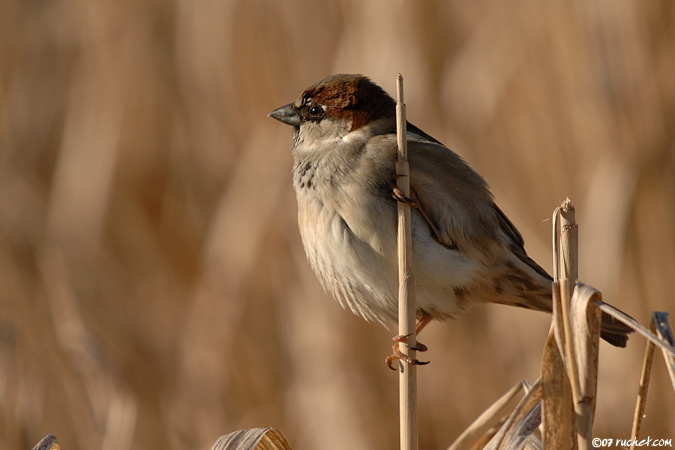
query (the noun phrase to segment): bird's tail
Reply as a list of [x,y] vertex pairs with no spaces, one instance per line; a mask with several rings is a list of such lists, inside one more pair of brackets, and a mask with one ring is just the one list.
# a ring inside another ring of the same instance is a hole
[[[497,296],[496,303],[520,307],[533,310],[552,313],[552,277],[533,260],[526,255],[518,255],[518,261],[508,261],[507,266],[507,273],[502,276],[498,287],[502,292]],[[625,347],[629,334],[633,332],[631,328],[603,312],[601,320],[601,338],[616,347]]]

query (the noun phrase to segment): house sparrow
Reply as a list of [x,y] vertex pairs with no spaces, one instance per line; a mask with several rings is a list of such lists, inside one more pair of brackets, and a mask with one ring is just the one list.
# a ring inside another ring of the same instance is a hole
[[[299,229],[308,260],[323,286],[345,307],[367,320],[376,320],[385,325],[388,319],[396,320],[398,304],[397,205],[392,193],[395,183],[395,163],[397,155],[395,102],[384,90],[362,75],[337,74],[326,78],[306,89],[296,101],[272,111],[268,116],[294,127],[293,184],[297,196]],[[454,318],[475,304],[495,303],[548,312],[552,310],[552,277],[526,254],[523,237],[496,204],[486,182],[456,154],[417,127],[408,123],[407,134],[411,190],[413,242],[413,268],[416,280],[418,332],[432,319]],[[616,346],[624,348],[630,329],[603,313],[602,338]]]

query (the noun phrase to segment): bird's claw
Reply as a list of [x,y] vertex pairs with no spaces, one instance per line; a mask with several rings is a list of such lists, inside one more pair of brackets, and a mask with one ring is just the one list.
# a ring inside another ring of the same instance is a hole
[[[410,335],[398,335],[393,338],[394,344],[392,347],[393,353],[384,360],[392,371],[397,369],[392,364],[397,360],[404,361],[411,365],[424,365],[429,364],[430,361],[420,361],[410,356],[404,354],[400,349],[400,343],[405,341]],[[416,351],[423,352],[428,351],[428,347],[422,343],[416,342],[414,347],[409,348]]]
[[404,203],[410,204],[413,207],[417,207],[417,203],[415,200],[404,195],[402,191],[397,187],[393,187],[392,192],[392,197],[398,201]]

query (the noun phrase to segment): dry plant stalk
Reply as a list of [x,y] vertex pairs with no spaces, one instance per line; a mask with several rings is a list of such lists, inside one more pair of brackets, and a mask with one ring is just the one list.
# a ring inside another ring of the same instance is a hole
[[484,448],[484,450],[517,450],[522,449],[526,441],[533,438],[533,433],[539,426],[541,422],[541,401],[543,394],[543,390],[541,380],[537,380],[531,388],[519,402],[511,414],[495,435]]
[[[533,386],[524,380],[517,384],[487,409],[455,440],[447,450],[502,450],[543,449],[540,439],[535,433],[541,423],[541,401],[543,394],[542,380],[538,379]],[[523,389],[525,394],[514,408],[506,417],[501,417],[505,408]],[[484,428],[496,422],[494,426],[485,432]]]
[[276,429],[267,427],[269,428],[258,428],[241,430],[222,436],[212,445],[211,450],[293,450],[284,435]]
[[463,450],[473,448],[473,443],[484,434],[480,432],[488,426],[494,424],[503,413],[506,407],[523,389],[525,381],[516,384],[489,407],[465,429],[446,450]]
[[[415,289],[415,281],[411,270],[412,258],[412,232],[411,209],[410,203],[398,201],[398,254],[399,276],[399,303],[398,307],[399,335],[407,337],[401,344],[401,351],[406,355],[415,358],[414,348],[416,340],[415,324],[416,318]],[[417,450],[418,446],[417,411],[417,385],[416,368],[414,364],[401,360],[401,369],[399,375],[400,450]],[[407,137],[406,114],[403,93],[403,78],[400,73],[397,77],[397,102],[396,107],[398,158],[396,165],[397,187],[405,198],[410,198],[410,190],[409,167],[407,155]]]
[[[553,309],[552,314],[552,329],[546,341],[542,359],[542,373],[543,391],[542,408],[543,442],[545,448],[567,449],[576,447],[574,415],[571,405],[579,392],[571,387],[579,384],[570,381],[566,355],[571,354],[571,335],[569,323],[569,274],[574,275],[576,280],[576,260],[565,259],[570,253],[569,244],[565,251],[561,251],[561,223],[560,212],[564,204],[553,212],[553,273],[554,279],[552,286]],[[571,214],[567,213],[566,225],[574,224],[573,208]],[[570,240],[568,231],[567,236],[568,245]]]
[[640,324],[634,319],[611,305],[596,299],[593,301],[594,305],[603,312],[609,315],[620,322],[625,324],[654,344],[671,355],[675,356],[675,346],[672,345],[667,341],[661,338]]
[[602,311],[608,314],[637,331],[648,339],[631,437],[637,438],[640,430],[652,366],[654,348],[658,345],[662,350],[674,388],[675,384],[675,351],[666,313],[653,312],[651,332],[620,311],[603,302],[599,291],[578,281],[578,259],[577,227],[574,221],[574,209],[568,198],[554,213],[554,271],[553,294],[553,329],[546,344],[542,364],[542,377],[544,384],[544,393],[542,422],[544,426],[544,448],[569,448],[590,449],[595,408],[600,335]]
[[580,398],[579,396],[574,403],[574,408],[576,415],[576,426],[579,449],[591,448],[592,434],[596,400],[598,366],[599,362],[599,349],[601,325],[601,313],[592,303],[594,299],[600,299],[601,293],[594,288],[578,282],[575,287],[571,303],[571,319],[574,347],[574,356],[576,360],[577,378]]
[[[645,352],[639,387],[631,433],[631,450],[634,449],[638,439],[643,420],[651,374],[653,364],[654,352],[656,344],[650,339],[647,342]],[[668,313],[665,312],[653,311],[650,323],[649,331],[656,336],[672,347],[675,342],[668,318]],[[662,351],[671,380],[675,390],[675,354],[666,348],[662,347]]]
[[600,291],[578,282],[578,231],[574,215],[574,208],[570,200],[566,199],[553,215],[554,239],[553,328],[546,343],[542,363],[543,397],[544,448],[569,448],[590,449],[591,444],[597,382],[601,312],[595,307],[596,302],[601,302]]
[[554,242],[554,255],[560,260],[559,271],[554,274],[554,279],[559,282],[560,296],[560,301],[562,316],[564,350],[560,353],[564,356],[568,371],[572,393],[572,398],[575,403],[581,398],[579,392],[579,382],[577,376],[576,358],[574,356],[574,348],[572,338],[572,328],[569,310],[574,286],[578,277],[578,229],[575,219],[575,210],[570,200],[566,199],[561,206],[555,211],[554,224],[559,224],[559,242]]
[[[660,346],[674,389],[675,383],[675,342],[666,312],[653,312],[649,331],[630,317],[603,301],[599,291],[578,281],[578,254],[577,227],[571,202],[567,199],[553,214],[554,268],[552,326],[545,344],[542,360],[542,377],[506,420],[499,423],[479,440],[472,448],[490,450],[507,450],[524,448],[569,449],[590,449],[596,401],[600,333],[603,311],[648,338],[646,349],[631,437],[636,443],[642,423],[655,349]],[[469,440],[480,436],[478,429],[497,419],[496,415],[517,392],[515,388],[489,407],[447,450],[462,450],[468,447]],[[540,417],[541,417],[543,443],[532,435]]]
[[43,438],[34,446],[32,450],[60,450],[60,444],[57,438],[53,434],[48,434]]
[[[518,392],[517,385],[480,415],[447,450],[481,449],[486,450],[510,450],[526,448],[590,449],[596,400],[597,376],[602,310],[614,311],[630,326],[648,338],[631,436],[634,449],[641,428],[652,366],[654,350],[657,345],[661,347],[671,380],[675,380],[675,353],[671,350],[675,341],[666,312],[653,312],[649,332],[629,317],[603,302],[599,291],[578,281],[575,283],[566,319],[563,319],[560,283],[557,279],[553,284],[554,288],[553,325],[545,344],[542,363],[542,377],[521,401],[509,417],[481,436],[478,429],[496,420],[497,415]],[[578,397],[573,397],[569,371],[576,367]],[[543,443],[533,434],[541,416]],[[573,259],[562,256],[559,260],[562,264]],[[562,320],[567,320],[568,337]],[[480,437],[474,446],[470,447],[470,440],[475,440]],[[558,274],[566,270],[561,268]]]
[[[639,435],[643,420],[652,369],[655,345],[652,341],[648,340],[646,345],[638,392],[633,422],[631,432],[631,440],[635,443]],[[650,331],[655,332],[655,327],[654,319],[653,315],[650,324]],[[633,449],[634,445],[630,447]]]
[[542,360],[542,383],[543,387],[542,410],[542,423],[544,448],[568,449],[573,448],[575,431],[571,405],[572,399],[569,381],[562,356],[552,331],[546,340]]
[[[658,337],[662,340],[667,342],[671,346],[675,345],[675,340],[668,319],[668,313],[664,312],[652,312],[652,318]],[[665,349],[662,348],[662,352],[673,387],[675,390],[675,355],[670,353]]]

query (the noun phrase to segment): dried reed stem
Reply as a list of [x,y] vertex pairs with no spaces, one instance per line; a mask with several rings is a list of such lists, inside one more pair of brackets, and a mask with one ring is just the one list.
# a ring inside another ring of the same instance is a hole
[[[542,360],[542,382],[543,388],[542,411],[542,420],[543,430],[542,435],[544,448],[571,448],[575,435],[573,416],[573,412],[570,406],[572,400],[569,381],[558,341],[555,337],[554,333],[550,333],[546,340]],[[556,299],[559,303],[559,295]],[[560,316],[559,312],[554,314]],[[561,321],[561,317],[556,320]],[[560,327],[555,324],[555,328]]]
[[[398,201],[398,254],[399,276],[399,336],[408,336],[400,346],[401,352],[415,359],[414,347],[416,340],[415,325],[416,315],[415,292],[415,281],[411,271],[412,253],[412,236],[411,207],[410,203]],[[417,381],[415,365],[402,360],[399,376],[400,440],[400,450],[417,450],[418,446],[417,425]],[[410,189],[409,168],[407,156],[407,139],[406,114],[403,93],[403,78],[400,73],[397,78],[397,104],[396,108],[397,128],[398,159],[396,164],[397,186],[405,197],[410,198]]]
[[458,450],[474,448],[473,441],[477,440],[479,433],[482,429],[495,422],[503,414],[506,407],[524,388],[526,383],[523,380],[515,385],[507,392],[484,411],[465,429],[446,450]]
[[[672,346],[675,344],[675,339],[669,323],[667,312],[652,311],[652,317],[658,337]],[[675,357],[663,348],[662,352],[669,376],[674,389],[675,389]]]
[[[644,419],[644,413],[652,370],[655,345],[652,341],[648,340],[646,346],[639,386],[639,387],[631,433],[631,440],[635,443],[639,435],[643,419]],[[655,327],[654,318],[652,317],[650,324],[650,331],[655,332]],[[635,444],[631,445],[631,450],[634,450]]]
[[[550,427],[561,427],[571,433],[579,449],[590,448],[595,405],[595,397],[597,381],[598,347],[600,331],[600,313],[594,306],[601,296],[600,292],[591,287],[578,283],[578,228],[575,222],[574,208],[570,200],[566,199],[554,213],[553,217],[554,235],[554,260],[553,309],[554,333],[557,349],[549,342],[543,360],[545,435],[545,445],[566,446],[567,432],[553,433]],[[568,377],[567,383],[559,376],[555,376],[556,369],[564,363]],[[563,422],[555,424],[555,414],[566,418]]]
[[495,435],[483,450],[513,450],[523,448],[523,444],[534,431],[541,424],[541,402],[543,395],[543,389],[541,379],[535,382],[535,383],[518,404]]
[[631,317],[609,304],[605,303],[600,300],[594,299],[592,303],[603,312],[607,314],[630,327],[636,332],[663,350],[675,356],[675,347],[671,345],[665,340],[660,338],[655,334],[649,331],[647,328],[640,324]]
[[567,363],[568,373],[570,380],[573,401],[575,405],[581,400],[578,374],[572,339],[572,330],[569,309],[575,283],[578,277],[578,228],[575,222],[575,210],[570,200],[566,199],[557,211],[560,218],[560,255],[562,259],[561,271],[556,277],[560,282],[561,305],[564,333],[565,359]]
[[293,450],[283,433],[273,428],[268,427],[266,428],[257,428],[241,430],[222,436],[212,445],[210,450]]
[[60,444],[55,435],[49,434],[43,438],[34,446],[32,450],[60,450]]
[[597,381],[599,357],[599,344],[601,329],[601,312],[592,304],[592,300],[601,296],[601,292],[590,286],[578,282],[575,287],[570,306],[570,315],[573,334],[573,340],[579,387],[579,396],[573,405],[576,419],[576,429],[578,448],[582,450],[591,448],[592,434],[596,401]]
[[[655,348],[660,340],[664,345],[660,345],[674,389],[675,387],[675,358],[673,357],[672,346],[675,341],[668,319],[668,313],[665,312],[653,311],[650,323],[649,332],[656,340],[647,335],[648,339],[645,351],[635,412],[631,433],[631,439],[633,443],[631,446],[631,450],[635,448],[643,421],[653,362]],[[642,330],[635,328],[637,331],[642,332]]]

